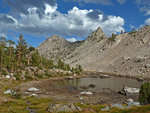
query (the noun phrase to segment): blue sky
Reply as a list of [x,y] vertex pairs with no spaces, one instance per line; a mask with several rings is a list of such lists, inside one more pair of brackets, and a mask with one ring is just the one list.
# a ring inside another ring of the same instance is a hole
[[0,0],[0,36],[4,36],[17,42],[17,39],[21,33],[29,44],[36,47],[47,38],[54,34],[65,38],[71,41],[82,40],[86,38],[89,34],[100,26],[108,37],[113,33],[118,33],[122,30],[129,32],[133,28],[138,29],[138,28],[147,24],[150,25],[150,0]]

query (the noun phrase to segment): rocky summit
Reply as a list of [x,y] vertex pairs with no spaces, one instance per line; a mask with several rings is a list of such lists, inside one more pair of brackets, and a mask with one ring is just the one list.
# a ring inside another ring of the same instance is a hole
[[124,75],[129,75],[136,76],[134,75],[145,76],[149,76],[150,70],[150,26],[145,26],[145,27],[138,29],[140,30],[130,32],[128,33],[122,33],[117,35],[113,34],[112,37],[107,38],[103,31],[100,27],[96,30],[85,40],[81,42],[80,41],[72,43],[67,41],[64,39],[57,36],[53,36],[49,38],[44,42],[37,48],[40,54],[44,55],[48,58],[57,59],[55,60],[62,59],[66,63],[70,64],[71,66],[75,66],[76,64],[80,64],[86,72],[87,71],[91,71],[104,72],[117,74]]

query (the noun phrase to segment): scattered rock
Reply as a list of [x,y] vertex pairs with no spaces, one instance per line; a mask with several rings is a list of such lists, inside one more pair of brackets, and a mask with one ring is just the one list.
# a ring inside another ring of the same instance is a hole
[[3,101],[4,103],[8,102],[8,99],[6,97]]
[[131,107],[132,106],[140,106],[140,103],[138,102],[128,102],[127,105]]
[[28,96],[31,97],[33,96],[36,97],[38,95],[36,94],[32,94]]
[[137,81],[142,82],[144,81],[144,78],[137,78]]
[[123,105],[121,104],[113,104],[111,107],[111,108],[116,107],[120,109],[124,109]]
[[16,92],[12,90],[8,89],[10,90],[8,90],[2,93],[6,94],[10,94],[12,96],[16,94]]
[[74,76],[77,76],[75,73]]
[[138,94],[140,89],[138,88],[125,87],[123,87],[123,89],[117,93],[124,95],[127,96],[127,95]]
[[94,84],[89,84],[88,86],[92,88],[96,87],[96,85]]
[[8,90],[3,93],[5,94],[11,94],[11,90]]
[[71,108],[67,107],[69,106],[64,105],[64,106],[60,107],[55,111],[57,112],[72,112]]
[[106,106],[106,108],[102,108],[101,111],[109,111],[110,110],[109,106]]
[[69,76],[65,78],[69,80],[74,79],[74,77],[73,76]]
[[101,99],[96,103],[101,104],[105,104],[107,102],[103,99]]
[[40,91],[40,90],[34,87],[30,87],[28,90],[28,92],[36,92]]
[[85,99],[81,97],[78,99],[83,100]]
[[126,101],[129,102],[133,102],[133,100],[134,99],[130,98]]
[[80,92],[81,95],[92,95],[93,93],[89,91],[85,92],[87,91],[83,92]]
[[32,109],[27,106],[27,111],[29,111],[29,113],[37,113],[37,110],[33,109]]
[[109,76],[107,75],[101,75],[100,78],[109,78]]
[[146,68],[150,68],[150,64],[146,64],[145,67]]
[[123,90],[128,93],[139,93],[139,88],[134,88],[128,87],[124,87]]
[[76,106],[73,104],[69,105],[59,104],[51,104],[46,110],[51,113],[65,112],[73,112],[82,111],[82,109],[80,107]]
[[78,106],[76,106],[76,107],[78,111],[82,111],[82,109]]
[[88,86],[82,86],[79,88],[84,89],[88,89],[90,87]]
[[4,78],[9,79],[11,78],[10,75],[5,75],[7,76]]

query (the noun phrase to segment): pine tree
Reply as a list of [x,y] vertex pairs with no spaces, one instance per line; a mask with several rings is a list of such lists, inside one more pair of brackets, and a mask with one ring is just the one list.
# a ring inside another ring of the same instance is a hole
[[25,65],[26,61],[27,45],[27,43],[23,37],[23,35],[20,35],[17,47],[17,72],[19,72],[19,69],[23,67]]
[[4,67],[4,62],[5,50],[4,52],[6,45],[6,38],[5,37],[1,37],[0,40],[0,70],[1,72]]
[[8,64],[9,69],[10,67],[11,72],[15,71],[14,70],[14,66],[15,56],[14,52],[15,50],[13,46],[14,44],[15,46],[15,42],[11,40],[8,40],[7,43],[9,44],[8,51],[8,57],[9,55]]

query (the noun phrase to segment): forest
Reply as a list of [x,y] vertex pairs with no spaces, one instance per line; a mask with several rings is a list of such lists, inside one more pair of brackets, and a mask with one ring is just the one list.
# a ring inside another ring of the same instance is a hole
[[74,68],[72,68],[68,65],[70,64],[66,64],[60,59],[59,61],[55,62],[51,59],[48,59],[43,56],[40,55],[38,51],[34,47],[30,46],[29,45],[24,38],[23,35],[20,35],[18,39],[17,45],[14,41],[10,40],[6,40],[6,38],[5,37],[1,37],[0,40],[0,73],[1,75],[5,75],[8,73],[14,73],[21,74],[22,72],[25,68],[30,66],[35,67],[42,70],[43,69],[52,69],[54,68],[63,70],[67,71],[71,71],[75,73],[82,71],[82,67],[79,65],[78,65]]

